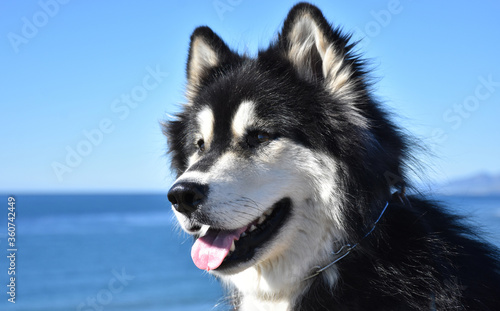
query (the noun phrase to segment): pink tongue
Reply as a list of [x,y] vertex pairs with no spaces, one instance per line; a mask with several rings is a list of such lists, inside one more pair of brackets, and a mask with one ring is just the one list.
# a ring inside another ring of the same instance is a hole
[[218,268],[221,264],[229,252],[233,241],[238,240],[240,236],[247,228],[242,228],[230,231],[209,230],[206,235],[197,239],[192,247],[191,254],[194,264],[200,269],[208,271]]

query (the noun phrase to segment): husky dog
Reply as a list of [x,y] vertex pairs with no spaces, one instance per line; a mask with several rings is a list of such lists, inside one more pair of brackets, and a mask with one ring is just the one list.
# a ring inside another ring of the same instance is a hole
[[373,96],[366,66],[355,52],[349,37],[329,24],[317,7],[301,2],[291,9],[276,40],[254,58],[236,54],[209,27],[199,27],[192,33],[187,64],[187,102],[176,116],[164,124],[173,168],[178,176],[168,194],[180,226],[194,238],[191,255],[196,266],[213,274],[228,286],[236,310],[500,310],[500,280],[498,256],[493,246],[479,240],[471,230],[436,204],[417,195],[405,195],[406,175],[410,141],[392,121]]

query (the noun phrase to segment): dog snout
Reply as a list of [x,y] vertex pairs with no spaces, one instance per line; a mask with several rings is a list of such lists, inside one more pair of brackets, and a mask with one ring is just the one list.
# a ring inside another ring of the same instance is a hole
[[206,199],[208,192],[208,187],[209,186],[191,182],[179,182],[172,186],[168,193],[168,199],[176,210],[181,213],[188,217],[195,211],[200,208]]

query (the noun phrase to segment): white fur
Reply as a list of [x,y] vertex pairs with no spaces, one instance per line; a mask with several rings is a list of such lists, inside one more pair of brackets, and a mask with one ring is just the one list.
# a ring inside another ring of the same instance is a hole
[[205,147],[208,148],[210,143],[211,143],[213,135],[214,121],[214,116],[212,110],[208,107],[204,107],[197,115],[197,119],[200,131],[201,137],[204,141],[205,143]]
[[312,71],[313,66],[311,56],[313,49],[317,51],[322,60],[322,71],[323,75],[326,79],[328,89],[335,93],[349,93],[352,86],[349,82],[351,71],[348,66],[344,66],[344,58],[342,54],[337,51],[332,43],[327,41],[325,36],[312,17],[308,14],[302,14],[295,23],[289,37],[291,44],[288,55],[302,76],[309,80],[314,79],[314,74]]
[[[198,124],[199,131],[195,134],[196,140],[203,139],[205,143],[205,148],[209,148],[213,138],[214,118],[212,110],[208,107],[204,107],[197,115],[196,119]],[[200,153],[196,152],[188,157],[188,166],[187,170],[199,159]],[[197,143],[197,141],[193,141],[193,144]]]
[[198,37],[193,39],[191,46],[191,58],[189,64],[188,73],[188,77],[189,77],[186,91],[186,95],[188,100],[187,105],[192,105],[192,101],[202,78],[205,73],[211,68],[217,66],[220,60],[215,50],[206,42],[200,37]]
[[246,132],[248,128],[255,125],[255,112],[254,103],[250,101],[243,101],[238,108],[238,109],[233,118],[232,123],[232,130],[235,137],[242,137]]
[[208,69],[217,65],[219,61],[219,59],[214,49],[201,38],[198,37],[193,40],[191,54],[192,52],[189,69],[189,74],[190,82],[198,83],[202,76]]

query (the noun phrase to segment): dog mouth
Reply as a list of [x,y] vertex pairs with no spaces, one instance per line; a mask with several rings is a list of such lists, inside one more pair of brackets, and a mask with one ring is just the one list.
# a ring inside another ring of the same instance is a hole
[[257,219],[246,226],[233,230],[223,230],[212,228],[208,229],[205,235],[196,239],[191,251],[192,260],[198,268],[206,271],[215,270],[222,272],[234,269],[238,266],[250,261],[256,256],[257,250],[261,248],[271,240],[278,232],[283,225],[290,214],[291,201],[288,197],[279,201]]

